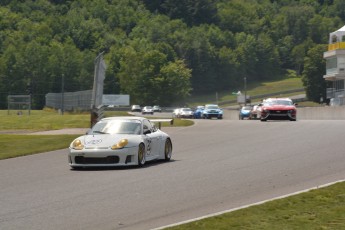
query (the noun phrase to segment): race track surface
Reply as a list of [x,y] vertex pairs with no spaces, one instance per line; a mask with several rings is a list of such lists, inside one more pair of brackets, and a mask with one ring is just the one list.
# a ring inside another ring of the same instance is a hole
[[295,122],[283,121],[272,121],[264,122],[249,120],[225,120],[197,120],[196,125],[189,127],[177,128],[163,127],[162,130],[170,134],[173,142],[173,154],[171,162],[156,162],[148,164],[143,168],[123,168],[73,171],[69,168],[67,160],[67,149],[0,161],[0,229],[12,230],[48,230],[69,229],[76,230],[151,229],[272,198],[335,181],[345,179],[345,142],[343,141],[345,121],[305,120]]

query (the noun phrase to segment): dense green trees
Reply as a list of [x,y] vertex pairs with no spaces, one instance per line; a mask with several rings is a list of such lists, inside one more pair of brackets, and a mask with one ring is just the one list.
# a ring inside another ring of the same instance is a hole
[[315,102],[320,102],[320,98],[326,98],[326,83],[322,76],[325,74],[325,61],[322,54],[326,49],[325,45],[316,45],[308,51],[305,59],[305,63],[304,68],[302,81],[306,89],[306,94],[309,99]]
[[45,0],[33,1],[5,0],[0,2],[0,109],[6,108],[6,98],[8,94],[33,94],[33,108],[42,108],[44,104],[44,95],[49,92],[61,92],[62,75],[65,80],[65,91],[73,91],[91,89],[93,80],[94,66],[94,59],[100,52],[104,52],[107,68],[104,90],[106,94],[130,94],[132,104],[158,104],[166,106],[183,102],[188,95],[207,93],[223,90],[233,91],[242,88],[244,76],[249,81],[261,81],[280,78],[286,74],[291,75],[303,76],[308,96],[315,101],[324,90],[322,79],[323,65],[320,58],[325,50],[323,44],[327,43],[329,33],[343,26],[345,19],[344,1],[340,0],[327,1],[295,0],[274,1],[270,0],[188,0],[184,1],[166,0],[101,0],[97,1],[79,0],[72,1],[62,0]]

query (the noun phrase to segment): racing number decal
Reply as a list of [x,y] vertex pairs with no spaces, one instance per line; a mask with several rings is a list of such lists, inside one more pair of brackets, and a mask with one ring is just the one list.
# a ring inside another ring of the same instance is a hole
[[151,138],[148,138],[147,141],[147,155],[150,155],[151,151],[151,145],[152,141]]

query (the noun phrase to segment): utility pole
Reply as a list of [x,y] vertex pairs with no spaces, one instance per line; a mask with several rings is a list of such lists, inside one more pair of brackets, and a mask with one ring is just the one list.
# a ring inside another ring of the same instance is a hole
[[64,113],[64,74],[62,74],[61,90],[61,115],[65,114]]
[[247,80],[245,76],[244,78],[244,104],[246,107],[247,97]]

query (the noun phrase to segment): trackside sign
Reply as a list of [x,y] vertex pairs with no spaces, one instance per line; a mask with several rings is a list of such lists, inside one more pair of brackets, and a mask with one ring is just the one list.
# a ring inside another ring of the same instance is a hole
[[102,100],[102,104],[105,105],[125,106],[129,106],[130,105],[129,100],[130,102],[130,98],[129,95],[103,95]]

